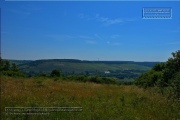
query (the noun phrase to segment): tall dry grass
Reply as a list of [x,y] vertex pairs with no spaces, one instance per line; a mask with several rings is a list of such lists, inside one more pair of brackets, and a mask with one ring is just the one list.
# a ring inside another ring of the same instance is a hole
[[[60,80],[56,81],[47,78],[43,79],[37,78],[19,78],[1,77],[1,83],[2,87],[1,94],[2,101],[1,110],[3,119],[12,119],[35,120],[43,119],[46,120],[64,119],[81,120],[86,120],[99,119],[106,120],[104,119],[113,120],[176,120],[180,119],[180,107],[179,103],[173,102],[164,97],[159,94],[153,89],[146,90],[139,88],[135,86],[115,85],[100,84],[90,83],[84,83],[72,81],[66,81]],[[5,115],[5,107],[82,107],[82,112],[53,112],[48,115]]]

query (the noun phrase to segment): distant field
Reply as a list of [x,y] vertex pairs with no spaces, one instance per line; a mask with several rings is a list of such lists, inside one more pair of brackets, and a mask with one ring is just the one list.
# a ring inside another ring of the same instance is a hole
[[[75,120],[90,120],[94,119],[103,120],[107,119],[114,120],[180,120],[180,115],[179,111],[180,109],[180,105],[160,95],[156,90],[152,89],[146,89],[148,90],[141,89],[135,86],[115,85],[110,85],[90,83],[85,83],[69,81],[65,81],[61,80],[55,81],[53,79],[33,78],[18,78],[2,77],[1,80],[2,89],[1,94],[2,101],[1,107],[2,117],[3,119],[34,120],[58,120],[62,119],[64,120],[68,119]],[[82,107],[82,111],[76,112],[53,112],[48,115],[5,115],[4,107]]]

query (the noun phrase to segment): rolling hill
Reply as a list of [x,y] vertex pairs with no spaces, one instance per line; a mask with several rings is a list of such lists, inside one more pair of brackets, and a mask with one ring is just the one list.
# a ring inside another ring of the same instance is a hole
[[10,60],[11,62],[16,63],[21,71],[27,75],[33,76],[31,75],[33,75],[45,73],[46,74],[50,74],[51,71],[56,68],[60,70],[63,74],[64,75],[72,75],[76,74],[81,75],[97,75],[111,77],[115,77],[119,79],[126,79],[124,78],[132,79],[137,78],[140,74],[149,70],[153,66],[160,62],[144,62],[124,61],[88,61],[84,60],[68,59],[46,59],[42,60],[34,60],[36,61],[28,60]]

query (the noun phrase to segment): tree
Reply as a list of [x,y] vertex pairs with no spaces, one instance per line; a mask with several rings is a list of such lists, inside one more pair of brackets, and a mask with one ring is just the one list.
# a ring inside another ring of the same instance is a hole
[[180,50],[179,50],[175,52],[172,52],[172,56],[174,57],[169,58],[167,62],[166,63],[165,68],[162,73],[163,74],[162,77],[162,83],[164,83],[164,86],[167,86],[172,83],[172,79],[173,79],[176,73],[180,71]]
[[3,71],[4,69],[4,63],[5,65],[4,60],[0,59],[0,71]]
[[175,98],[179,98],[180,100],[180,72],[177,72],[172,80],[171,87],[172,87],[172,91],[174,95]]
[[10,64],[10,61],[6,60],[2,60],[1,58],[0,63],[0,74],[2,75],[14,77],[24,77],[25,75],[20,71],[19,70],[15,63]]
[[175,52],[172,52],[172,56],[174,57],[169,58],[167,62],[166,63],[166,68],[170,69],[174,72],[178,72],[180,69],[180,50],[179,50]]
[[156,71],[162,71],[165,67],[165,63],[160,63],[155,65],[154,65],[152,69]]
[[180,98],[180,64],[180,50],[177,51],[172,53],[172,57],[168,59],[165,63],[155,65],[151,70],[143,74],[138,78],[135,80],[135,84],[142,87],[150,87],[156,85],[163,91],[163,90],[166,91],[166,89],[169,89],[170,91],[169,95],[171,96],[171,93],[174,98]]
[[159,82],[161,78],[161,73],[162,72],[151,70],[147,72],[142,74],[141,75],[140,77],[136,79],[134,83],[139,86],[144,88],[151,87],[155,86],[157,82]]
[[16,64],[14,63],[12,63],[12,65],[11,70],[15,72],[18,72],[19,70]]
[[9,61],[7,60],[5,61],[4,70],[6,71],[10,70],[10,66],[11,66]]
[[60,77],[61,75],[61,73],[59,69],[54,69],[53,71],[52,69],[51,76],[52,77]]

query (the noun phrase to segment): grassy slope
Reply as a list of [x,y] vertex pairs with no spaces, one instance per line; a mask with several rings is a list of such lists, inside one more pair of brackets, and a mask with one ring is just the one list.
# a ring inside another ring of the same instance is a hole
[[74,107],[81,107],[83,108],[82,112],[64,112],[52,113],[49,115],[33,115],[35,116],[27,115],[21,116],[15,115],[11,115],[7,116],[3,115],[3,118],[18,119],[18,118],[32,120],[45,119],[49,120],[53,119],[71,119],[86,120],[98,119],[123,120],[168,120],[172,119],[175,120],[180,119],[180,114],[177,112],[180,107],[178,103],[173,103],[152,90],[145,90],[135,87],[137,86],[112,85],[108,85],[89,83],[84,83],[69,81],[54,81],[50,79],[25,79],[10,78],[2,77],[2,102],[1,111],[5,112],[4,111],[4,107],[65,107],[69,106]]

